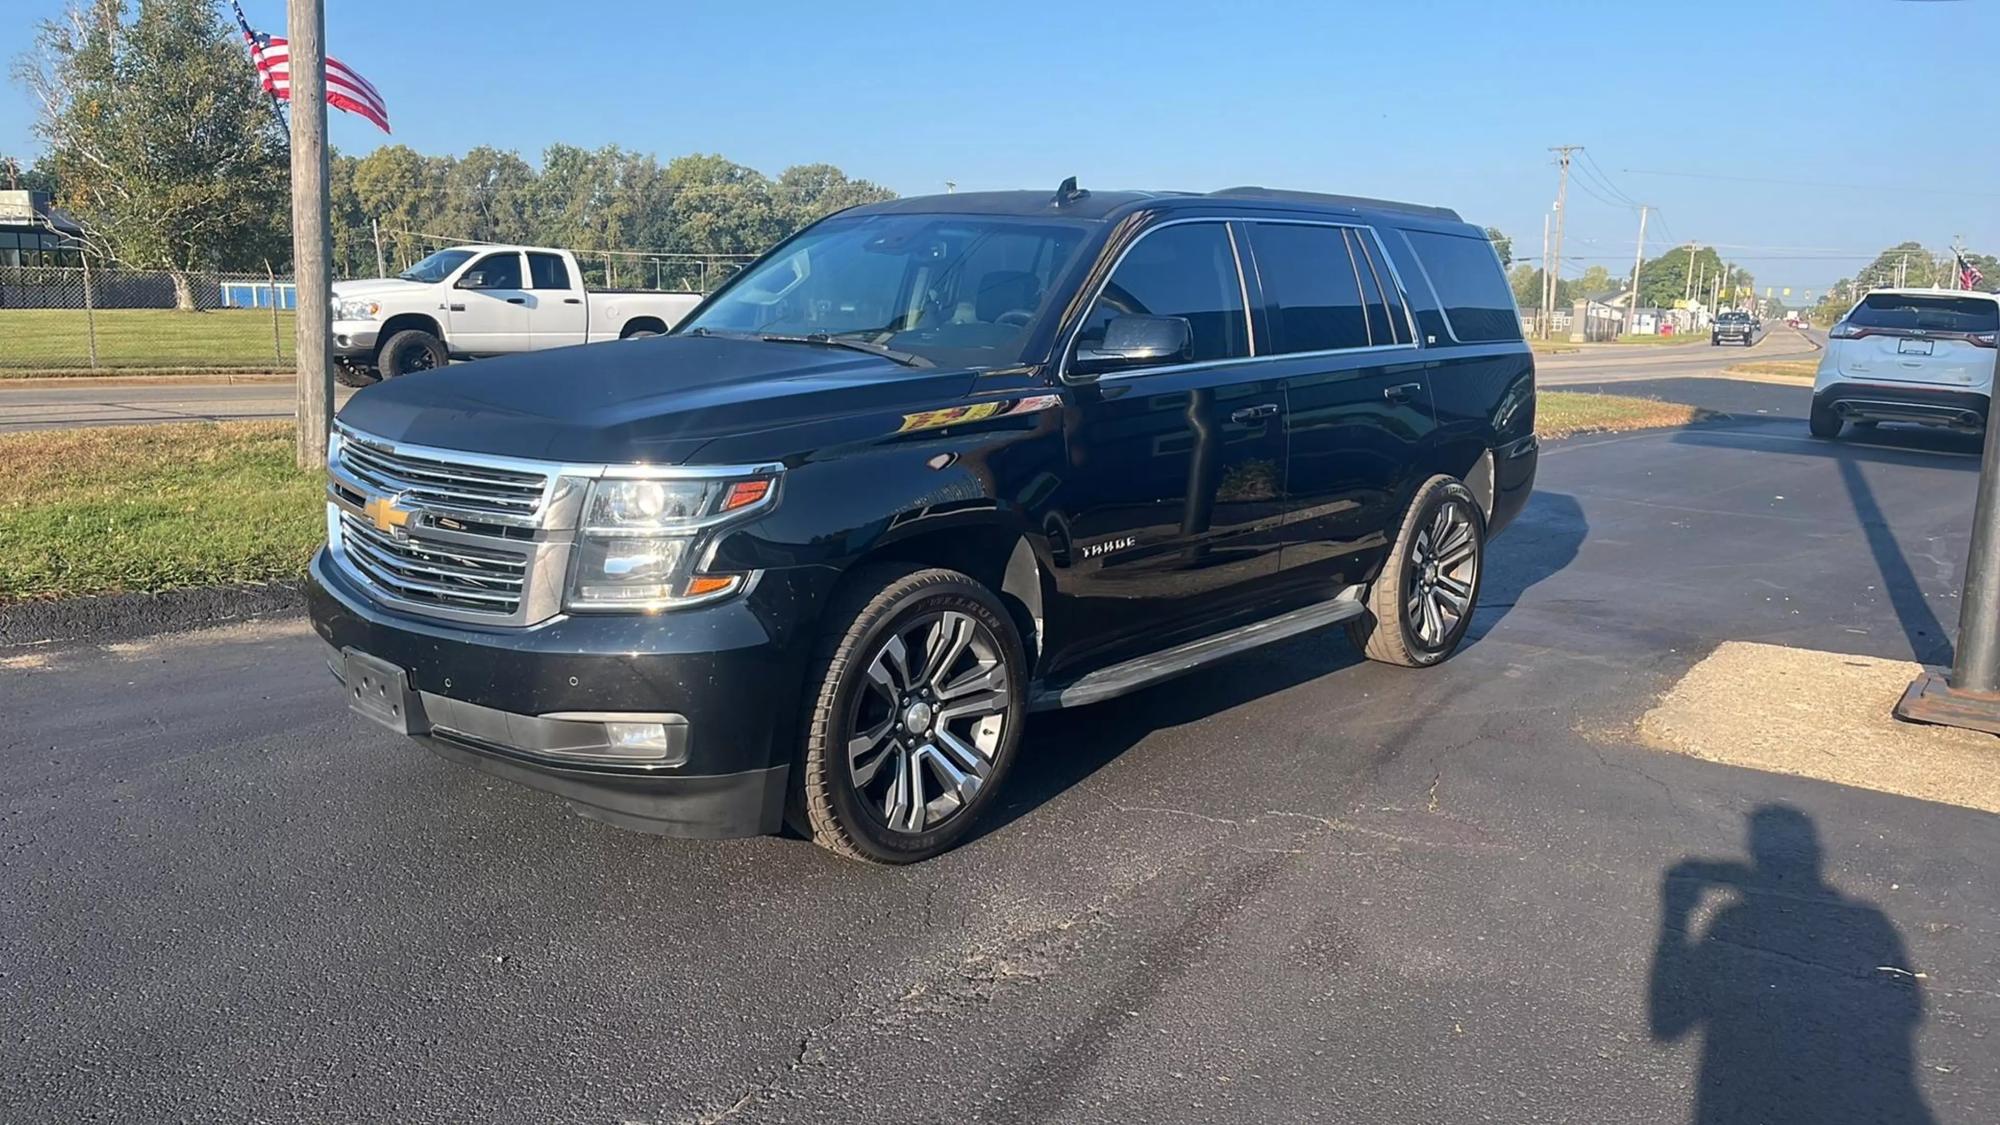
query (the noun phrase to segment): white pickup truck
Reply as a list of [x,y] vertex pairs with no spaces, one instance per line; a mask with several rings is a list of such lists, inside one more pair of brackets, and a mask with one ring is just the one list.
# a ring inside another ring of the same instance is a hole
[[453,360],[663,334],[702,299],[698,293],[633,290],[585,290],[575,257],[566,250],[529,246],[479,245],[454,247],[435,252],[396,277],[343,282],[333,285],[332,328],[337,380],[352,387],[439,366]]

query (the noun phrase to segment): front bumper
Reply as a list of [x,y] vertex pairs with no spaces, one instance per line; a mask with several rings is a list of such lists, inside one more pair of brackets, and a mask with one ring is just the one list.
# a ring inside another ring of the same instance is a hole
[[[775,832],[782,824],[807,647],[796,631],[767,626],[770,615],[749,597],[667,615],[568,615],[528,628],[483,628],[405,616],[374,605],[321,551],[311,563],[306,599],[314,629],[337,651],[331,665],[341,677],[353,651],[402,670],[409,692],[413,735],[443,757],[564,798],[582,814],[630,828],[682,836],[725,837]],[[617,764],[577,759],[603,727],[574,717],[670,719],[679,766]],[[786,572],[771,572],[761,588],[793,605],[810,604],[805,591],[787,587]]]
[[1990,402],[1989,394],[1982,391],[1935,387],[1918,384],[1864,383],[1841,380],[1816,388],[1813,401],[1814,410],[1829,410],[1850,421],[1905,422],[1975,431],[1984,429]]
[[379,321],[335,321],[332,325],[333,352],[336,358],[350,362],[364,359],[372,363],[378,341],[379,331]]

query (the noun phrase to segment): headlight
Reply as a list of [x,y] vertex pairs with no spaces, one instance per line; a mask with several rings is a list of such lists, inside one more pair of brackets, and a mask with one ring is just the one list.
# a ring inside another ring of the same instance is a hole
[[759,475],[733,478],[674,479],[604,478],[593,482],[585,504],[566,601],[570,610],[650,611],[677,608],[726,596],[743,588],[747,575],[699,573],[718,527],[750,516],[775,500],[775,475]]
[[359,320],[363,321],[374,320],[378,318],[380,307],[376,302],[360,299],[339,299],[334,302],[333,316],[334,320]]

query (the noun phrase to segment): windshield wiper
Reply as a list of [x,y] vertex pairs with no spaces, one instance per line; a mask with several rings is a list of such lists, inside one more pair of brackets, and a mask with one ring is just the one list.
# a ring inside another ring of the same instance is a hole
[[908,367],[929,367],[934,365],[930,361],[920,356],[866,341],[845,338],[822,333],[812,333],[803,335],[760,334],[758,338],[767,342],[804,344],[845,348],[878,356]]

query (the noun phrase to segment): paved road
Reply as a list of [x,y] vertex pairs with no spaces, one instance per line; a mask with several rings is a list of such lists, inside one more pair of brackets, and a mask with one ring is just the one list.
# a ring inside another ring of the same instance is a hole
[[[44,379],[27,386],[12,386],[0,380],[0,432],[159,422],[291,418],[294,412],[294,385],[289,382],[207,385],[179,381],[158,386],[134,385],[124,379],[110,385],[79,379],[56,385]],[[351,390],[337,387],[337,401],[344,403]]]
[[1726,367],[1745,362],[1815,358],[1824,340],[1824,332],[1793,330],[1775,321],[1751,348],[1710,346],[1705,336],[1695,343],[1683,345],[1591,345],[1577,352],[1537,356],[1538,382],[1544,386],[1567,386],[1579,383],[1609,383],[1649,380],[1672,376],[1694,377],[1720,374]]
[[[208,386],[184,383],[156,386],[103,384],[79,379],[68,385],[11,386],[0,380],[0,431],[192,420],[224,420],[292,417],[294,390],[289,382]],[[1538,370],[1542,385],[1557,386],[1653,379],[1669,374],[1716,374],[1728,365],[1745,361],[1808,357],[1815,348],[1805,337],[1779,324],[1751,350],[1713,348],[1704,343],[1681,347],[1593,347],[1580,352],[1539,357]],[[338,395],[343,403],[351,391],[341,387]]]
[[[1643,750],[1629,732],[1652,698],[1722,639],[1750,639],[1885,656],[1940,656],[1952,612],[1974,464],[1945,438],[1888,431],[1866,448],[1806,441],[1795,388],[1730,387],[1769,395],[1767,413],[1696,431],[1579,439],[1551,446],[1530,510],[1496,545],[1473,643],[1448,665],[1422,673],[1357,663],[1336,634],[1300,638],[1171,686],[1035,722],[1009,804],[968,847],[917,869],[864,868],[783,838],[701,844],[633,835],[571,816],[559,803],[445,763],[343,714],[311,634],[292,622],[107,649],[0,653],[0,1120],[532,1121],[1629,1122],[1716,1121],[1926,1121],[2000,1121],[2000,817]],[[1771,805],[1756,875],[1722,936],[1683,956],[1679,922],[1662,929],[1662,896],[1699,893],[1688,858],[1743,862],[1750,818]],[[1644,394],[1719,380],[1664,380]]]

